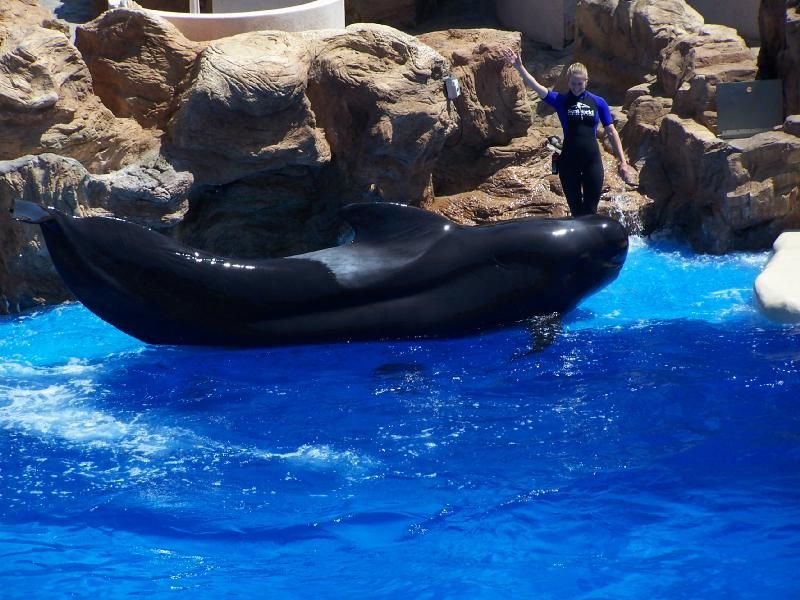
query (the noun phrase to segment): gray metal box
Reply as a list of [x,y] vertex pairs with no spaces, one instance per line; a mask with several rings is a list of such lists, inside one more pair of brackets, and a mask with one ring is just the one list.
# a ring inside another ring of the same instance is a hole
[[721,139],[748,137],[760,132],[767,131],[783,123],[784,119],[783,108],[782,80],[758,80],[742,82],[721,83],[716,86],[717,126]]

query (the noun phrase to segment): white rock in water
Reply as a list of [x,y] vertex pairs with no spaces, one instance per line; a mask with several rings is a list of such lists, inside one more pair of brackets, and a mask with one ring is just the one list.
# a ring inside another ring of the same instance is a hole
[[755,295],[761,310],[769,318],[775,321],[787,323],[800,322],[800,231],[783,232],[777,239],[773,245],[774,253],[762,272],[756,279],[754,286]]

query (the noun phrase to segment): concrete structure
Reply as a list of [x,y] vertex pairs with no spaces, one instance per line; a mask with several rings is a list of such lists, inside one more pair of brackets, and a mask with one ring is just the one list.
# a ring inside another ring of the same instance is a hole
[[685,0],[689,5],[702,14],[706,23],[726,25],[737,30],[740,36],[749,42],[757,42],[760,38],[758,19],[760,0]]
[[524,33],[530,39],[547,44],[556,49],[562,49],[574,40],[576,0],[495,0],[495,8],[498,20],[506,28]]
[[[176,12],[146,9],[172,23],[189,39],[196,41],[214,40],[250,31],[277,30],[292,32],[319,29],[336,29],[345,27],[345,9],[344,0],[313,0],[309,1],[295,0],[221,0],[213,3],[212,13],[186,12]],[[109,0],[110,8],[115,3],[123,4],[126,0]]]
[[800,323],[800,268],[800,231],[789,231],[781,234],[773,244],[774,254],[762,272],[757,278],[754,285],[754,291],[758,306],[767,317],[778,322],[791,323]]

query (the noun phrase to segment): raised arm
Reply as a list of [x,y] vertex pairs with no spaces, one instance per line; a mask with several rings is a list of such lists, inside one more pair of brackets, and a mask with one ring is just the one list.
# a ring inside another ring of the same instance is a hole
[[534,90],[542,100],[546,96],[549,90],[538,82],[527,70],[522,63],[521,58],[515,51],[510,48],[506,47],[501,50],[503,56],[507,63],[515,68],[519,73],[525,84]]

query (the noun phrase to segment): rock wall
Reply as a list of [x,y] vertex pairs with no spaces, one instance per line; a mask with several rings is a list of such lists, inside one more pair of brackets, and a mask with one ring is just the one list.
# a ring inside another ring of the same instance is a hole
[[[40,258],[46,254],[34,228],[11,222],[8,212],[16,198],[25,197],[48,204],[63,205],[57,198],[70,198],[72,212],[116,215],[160,229],[196,245],[232,256],[265,256],[301,252],[335,244],[341,227],[335,210],[353,200],[380,199],[418,204],[432,196],[431,172],[456,122],[447,109],[442,77],[450,68],[445,58],[407,34],[379,25],[352,26],[349,30],[305,33],[258,32],[221,40],[208,45],[189,42],[175,29],[140,10],[116,9],[77,29],[76,42],[83,54],[70,43],[63,28],[43,19],[48,15],[28,10],[29,0],[13,0],[0,11],[5,34],[0,63],[1,130],[0,153],[0,233],[3,257],[20,254]],[[0,311],[24,309],[45,299],[58,301],[67,295],[51,269],[45,278],[29,259],[4,258],[0,268],[0,292],[9,302],[0,304]],[[22,274],[49,283],[28,285]],[[28,18],[23,29],[17,19]]]
[[[567,216],[568,212],[558,176],[551,173],[551,154],[546,145],[547,135],[560,133],[560,128],[546,123],[553,118],[536,116],[531,109],[531,99],[517,72],[506,64],[500,52],[501,45],[523,52],[519,34],[482,29],[440,31],[422,35],[419,39],[443,55],[451,64],[451,72],[460,82],[462,95],[447,106],[457,123],[436,163],[433,173],[434,195],[423,203],[424,207],[461,223],[476,224],[516,217],[543,216]],[[635,192],[625,196],[625,207],[616,201],[622,196],[611,192],[612,188],[622,189],[622,185],[611,167],[606,183],[605,195],[600,211],[631,214],[639,211],[641,198]],[[560,72],[558,53],[540,52],[525,52],[534,62],[527,65],[533,71]],[[630,223],[639,223],[639,218],[631,218]]]
[[661,60],[661,52],[680,35],[699,30],[703,24],[703,17],[682,0],[583,0],[578,6],[576,13],[576,41],[574,53],[575,60],[586,64],[593,85],[602,87],[610,98],[621,99],[628,88],[643,83],[648,75],[656,71]]
[[758,60],[759,77],[765,79],[779,78],[783,80],[785,111],[787,115],[800,114],[800,0],[761,0],[759,15],[759,26],[761,33],[761,46]]
[[454,125],[443,91],[443,78],[448,66],[443,57],[412,37],[388,27],[372,25],[352,25],[342,34],[322,40],[310,77],[309,96],[320,125],[326,132],[332,153],[332,166],[342,175],[340,192],[357,201],[375,194],[389,201],[417,204],[431,195],[431,171]]
[[169,22],[154,17],[143,11],[107,11],[95,20],[76,29],[75,44],[91,72],[94,84],[94,92],[117,117],[131,117],[144,127],[164,129],[169,118],[177,109],[180,96],[185,90],[198,57],[205,45],[185,39]]
[[295,35],[281,32],[253,32],[215,41],[206,48],[198,59],[198,66],[177,111],[166,128],[168,151],[186,164],[194,173],[196,181],[203,184],[222,185],[250,175],[278,170],[288,164],[298,167],[314,167],[330,161],[330,151],[323,132],[318,128],[306,91],[311,54],[306,44]]
[[[767,248],[782,230],[799,224],[797,138],[790,119],[782,131],[768,132],[745,140],[725,141],[716,137],[717,109],[715,96],[718,83],[753,80],[759,72],[753,52],[732,28],[707,23],[682,0],[584,0],[578,5],[576,58],[587,63],[593,85],[604,85],[609,97],[619,99],[623,105],[621,136],[630,158],[640,166],[641,190],[656,203],[656,227],[670,229],[689,240],[697,251],[720,253],[738,249]],[[792,57],[799,34],[790,39],[797,16],[797,0],[785,2],[763,1],[761,11],[764,40],[760,61],[762,75],[770,65],[790,79],[799,73]],[[787,106],[798,85],[790,81],[785,87]]]
[[[68,299],[70,295],[55,272],[37,228],[28,226],[23,227],[12,221],[10,212],[16,199],[26,200],[56,207],[68,214],[77,214],[80,203],[85,197],[84,168],[77,160],[50,154],[43,154],[36,156],[30,156],[11,161],[0,161],[0,314],[13,313],[49,303],[59,302]],[[47,182],[38,186],[33,182]]]
[[456,130],[452,135],[451,143],[443,149],[434,173],[437,194],[449,194],[474,189],[476,181],[470,174],[477,175],[476,169],[471,167],[489,147],[509,145],[514,139],[527,136],[532,116],[524,85],[512,75],[513,71],[508,68],[498,50],[502,45],[520,49],[520,36],[516,33],[474,29],[470,30],[452,30],[421,35],[419,39],[444,56],[450,64],[450,74],[458,78],[461,96],[448,104],[448,111],[456,122]]
[[[115,9],[78,28],[74,47],[65,30],[32,0],[4,0],[0,13],[0,313],[66,298],[34,228],[10,222],[8,211],[17,197],[56,205],[76,214],[109,214],[131,219],[216,253],[246,257],[294,254],[335,244],[342,230],[335,211],[351,201],[386,200],[421,205],[466,224],[521,216],[564,216],[567,211],[558,177],[551,174],[546,135],[561,133],[557,121],[501,57],[500,46],[524,47],[518,34],[487,29],[439,31],[415,38],[387,26],[359,24],[343,30],[301,33],[255,32],[204,44],[189,42],[174,28],[140,10]],[[613,112],[631,161],[639,167],[641,186],[637,191],[619,181],[607,139],[601,138],[606,177],[600,211],[618,216],[635,233],[667,226],[689,239],[698,250],[713,252],[768,247],[782,229],[799,225],[800,116],[790,116],[781,130],[730,143],[715,137],[717,83],[753,78],[757,69],[752,53],[731,29],[706,23],[681,0],[584,0],[578,5],[575,55],[550,56],[530,42],[524,45],[526,65],[544,81],[555,81],[574,57],[588,64],[593,87],[620,104]],[[780,3],[764,0],[762,15],[765,30],[778,32],[775,44],[766,44],[760,62],[762,73],[771,65],[790,78],[795,75],[797,0]],[[453,101],[445,98],[443,81],[449,74],[459,78],[463,95]]]
[[746,139],[726,142],[715,137],[708,129],[692,120],[681,118],[673,114],[663,120],[660,131],[661,147],[673,151],[662,151],[662,159],[668,172],[673,195],[665,207],[664,222],[681,231],[699,251],[721,253],[734,249],[763,249],[765,240],[773,240],[785,229],[800,226],[800,199],[797,194],[800,183],[800,138],[783,132],[766,132]]
[[133,120],[116,118],[93,93],[92,77],[78,50],[69,42],[67,26],[56,21],[33,0],[4,0],[0,10],[0,152],[0,160],[12,159],[23,155],[53,152],[76,159],[95,172],[110,172],[158,152],[159,138]]

